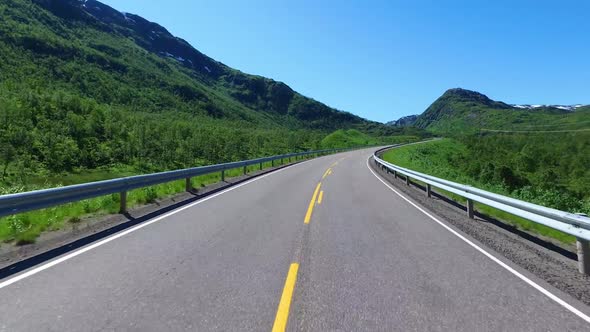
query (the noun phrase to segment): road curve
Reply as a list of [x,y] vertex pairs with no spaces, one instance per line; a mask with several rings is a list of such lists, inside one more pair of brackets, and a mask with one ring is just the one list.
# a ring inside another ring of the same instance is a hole
[[[294,331],[359,330],[440,331],[566,331],[588,330],[590,325],[576,309],[586,312],[586,307],[569,299],[565,306],[517,276],[432,219],[386,186],[367,168],[367,159],[374,149],[349,152],[315,159],[267,175],[190,205],[113,237],[0,282],[0,331],[184,331],[263,331],[288,329]],[[555,294],[560,294],[544,285],[542,289]]]

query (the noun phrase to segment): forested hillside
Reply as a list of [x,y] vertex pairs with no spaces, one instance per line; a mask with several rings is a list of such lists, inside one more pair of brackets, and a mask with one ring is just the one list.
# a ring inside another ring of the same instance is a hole
[[322,139],[331,132],[341,129],[356,129],[372,137],[372,143],[397,132],[393,129],[332,108],[297,93],[283,83],[239,72],[202,54],[182,39],[173,36],[164,28],[135,15],[121,13],[96,1],[60,0],[0,0],[0,183],[7,185],[37,183],[49,180],[59,183],[59,174],[78,173],[83,178],[96,171],[109,177],[117,175],[200,165],[320,147]]

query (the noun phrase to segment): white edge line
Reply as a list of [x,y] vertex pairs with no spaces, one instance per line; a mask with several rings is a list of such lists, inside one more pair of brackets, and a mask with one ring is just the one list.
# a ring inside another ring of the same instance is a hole
[[288,169],[307,163],[317,159],[316,158],[307,160],[257,177],[214,194],[182,207],[176,209],[160,216],[126,230],[115,234],[107,238],[82,248],[78,250],[56,259],[18,275],[2,282],[0,282],[0,289],[1,289],[28,277],[32,276],[38,273],[86,252],[138,230],[154,223],[182,211],[207,201],[218,196],[274,174],[276,174]]
[[387,187],[399,196],[431,219],[438,223],[447,230],[471,246],[502,267],[551,299],[590,324],[590,317],[585,314],[549,291],[528,278],[474,243],[438,219],[396,190],[387,183],[377,174],[372,170],[369,163],[371,156],[367,160],[367,166],[373,175]]

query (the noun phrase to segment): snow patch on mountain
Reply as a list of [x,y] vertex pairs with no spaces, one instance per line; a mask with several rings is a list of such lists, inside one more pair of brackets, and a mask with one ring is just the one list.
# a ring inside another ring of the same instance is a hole
[[555,108],[563,110],[572,111],[574,111],[579,108],[584,106],[586,106],[582,104],[570,105],[546,105],[536,104],[532,105],[526,104],[514,104],[510,106],[512,106],[516,108],[523,109],[534,109],[542,107]]
[[128,13],[124,12],[121,12],[121,13],[124,17],[126,21],[128,21],[132,23],[136,23],[137,22],[133,19],[129,17],[128,18]]

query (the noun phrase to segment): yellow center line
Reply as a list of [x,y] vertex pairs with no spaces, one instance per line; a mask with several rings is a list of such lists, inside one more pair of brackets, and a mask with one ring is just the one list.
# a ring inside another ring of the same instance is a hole
[[307,212],[305,216],[304,223],[307,224],[310,222],[313,210],[317,196],[320,190],[321,184],[321,182],[317,185],[311,200],[309,204]]
[[328,171],[328,175],[331,175],[332,173],[332,169],[329,169]]
[[331,168],[328,168],[325,172],[322,178],[323,179],[328,175],[331,173]]
[[320,191],[318,199],[318,204],[321,204],[322,203],[324,191],[322,191],[324,190]]
[[334,166],[338,165],[338,163],[346,158],[347,157],[344,157],[340,159],[333,163],[330,167],[334,167]]
[[280,332],[285,331],[287,324],[291,302],[296,282],[299,265],[298,263],[291,263],[288,273],[283,291],[276,315],[275,320],[272,331],[275,332]]

